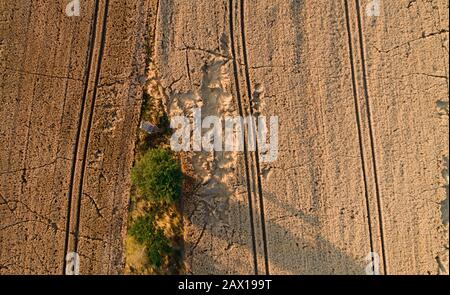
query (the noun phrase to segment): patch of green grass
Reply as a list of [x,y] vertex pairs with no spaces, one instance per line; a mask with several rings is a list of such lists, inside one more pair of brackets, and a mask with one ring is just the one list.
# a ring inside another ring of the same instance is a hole
[[180,196],[183,176],[180,163],[168,151],[161,148],[148,150],[132,169],[132,181],[144,198],[148,200],[165,202],[170,204],[178,200]]
[[160,268],[163,263],[165,258],[171,254],[173,250],[171,246],[171,242],[165,235],[163,230],[156,227],[155,223],[156,221],[156,211],[150,211],[146,215],[136,218],[129,229],[129,233],[140,243],[146,247],[146,251],[148,262],[152,267],[156,268]]

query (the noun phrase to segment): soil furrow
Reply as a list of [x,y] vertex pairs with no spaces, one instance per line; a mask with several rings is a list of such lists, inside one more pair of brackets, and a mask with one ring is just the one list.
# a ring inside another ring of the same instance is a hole
[[363,141],[361,126],[362,125],[361,121],[360,108],[358,100],[356,74],[354,58],[353,57],[354,51],[352,43],[352,37],[349,12],[348,1],[344,0],[345,19],[346,23],[348,40],[348,53],[351,67],[352,89],[355,107],[355,113],[359,144],[360,152],[361,165],[363,177],[364,189],[364,193],[366,206],[368,227],[369,231],[370,248],[371,252],[374,252],[373,241],[372,226],[371,217],[370,202],[368,193],[367,174],[365,161],[364,157],[364,153],[365,155]]
[[364,50],[364,42],[361,21],[360,1],[356,0],[356,8],[358,31],[360,56],[361,60],[362,82],[363,82],[364,96],[366,104],[369,135],[371,154],[373,169],[373,176],[375,184],[375,191],[378,208],[377,212],[378,216],[380,234],[380,238],[382,255],[381,255],[385,274],[388,274],[387,264],[386,260],[385,249],[383,226],[382,206],[380,192],[378,177],[376,154],[375,148],[373,127],[371,110],[371,106],[369,98],[366,68],[366,62]]
[[[72,220],[72,208],[76,171],[79,158],[80,148],[80,142],[85,115],[88,97],[89,96],[88,92],[90,83],[91,72],[96,42],[97,28],[100,5],[100,0],[96,0],[92,20],[92,24],[90,34],[91,38],[87,47],[88,54],[87,55],[86,67],[84,81],[84,86],[78,122],[77,133],[75,140],[75,147],[71,172],[71,178],[69,186],[66,226],[66,233],[64,250],[64,254],[67,255],[69,250],[69,241],[71,233],[71,224],[75,221],[75,231],[73,231],[75,240],[73,252],[77,252],[78,236],[82,188],[82,181],[84,173],[87,148],[89,138],[84,142],[81,173],[82,175],[80,182],[78,186],[79,192],[77,197],[74,220]],[[96,87],[92,98],[89,117],[89,126],[91,125],[93,110],[95,103],[95,99]],[[102,54],[100,54],[97,63],[97,72],[95,77],[96,85],[98,82],[98,78]],[[66,257],[63,257],[63,272],[65,272],[66,266]],[[102,31],[106,30],[105,23],[103,23]],[[104,38],[103,33],[101,38]]]
[[[252,191],[250,182],[249,161],[249,156],[247,144],[247,133],[248,132],[244,131],[244,153],[243,155],[245,163],[245,168],[247,188],[248,205],[251,230],[251,233],[254,269],[255,274],[258,274],[258,268],[257,257],[256,244],[255,229],[253,212],[252,197]],[[233,65],[233,69],[236,88],[236,98],[240,117],[245,117],[244,108],[241,99],[241,93],[238,74],[238,67],[236,57],[236,48],[234,38],[235,38],[234,29],[234,17],[233,0],[229,0],[229,17],[231,48]]]
[[86,164],[88,153],[88,149],[90,140],[91,130],[93,122],[93,117],[95,109],[95,104],[97,96],[97,92],[101,69],[105,46],[106,35],[108,14],[109,0],[105,0],[105,5],[103,17],[102,26],[100,45],[98,57],[92,96],[90,108],[89,119],[86,134],[86,139],[84,145],[84,151],[81,169],[81,174],[78,193],[77,214],[75,232],[75,244],[74,248],[76,253],[78,250],[78,240],[79,230],[81,211],[81,201],[83,194],[84,176],[86,168]]
[[[259,158],[259,152],[258,139],[255,142],[256,151],[254,152],[256,171],[256,179],[252,180],[256,182],[258,199],[259,199],[259,203],[261,223],[262,239],[264,255],[265,270],[265,274],[269,276],[269,263],[267,245],[266,227],[265,223],[264,202],[262,190],[261,177],[261,172]],[[240,0],[240,19],[241,35],[243,55],[245,77],[247,89],[247,93],[249,110],[249,114],[253,117],[254,113],[252,106],[252,90],[249,69],[248,56],[247,52],[245,26],[245,0]],[[256,135],[257,134],[256,130],[253,130],[252,134]],[[251,128],[254,128],[253,123]]]

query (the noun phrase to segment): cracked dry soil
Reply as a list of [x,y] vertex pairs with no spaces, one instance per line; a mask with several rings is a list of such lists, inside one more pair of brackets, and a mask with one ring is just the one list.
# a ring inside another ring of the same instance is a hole
[[365,274],[368,253],[377,252],[382,274],[448,274],[448,94],[448,0],[380,1],[380,15],[367,15],[366,8],[370,0],[315,1],[311,0],[194,0],[111,0],[83,1],[81,15],[75,18],[64,15],[65,1],[1,1],[0,8],[2,15],[0,45],[1,66],[0,141],[0,274],[64,274],[66,252],[77,251],[81,257],[80,272],[84,274],[114,274],[123,272],[124,260],[123,240],[125,236],[130,182],[129,177],[145,79],[146,43],[154,48],[154,60],[160,83],[165,88],[169,115],[188,114],[192,108],[201,105],[204,115],[241,115],[258,114],[279,117],[279,151],[277,160],[266,164],[256,152],[186,153],[183,164],[201,184],[197,193],[183,199],[185,248],[184,253],[185,272],[197,274]]

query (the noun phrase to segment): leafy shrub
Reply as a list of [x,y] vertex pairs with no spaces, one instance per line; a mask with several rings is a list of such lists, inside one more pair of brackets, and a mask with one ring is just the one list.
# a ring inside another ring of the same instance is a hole
[[164,258],[172,253],[172,248],[170,244],[170,240],[164,235],[164,230],[156,228],[155,223],[155,214],[150,212],[143,216],[136,218],[129,229],[129,233],[140,243],[146,247],[146,253],[148,261],[151,266],[156,268],[160,268],[163,262]]
[[156,216],[155,212],[148,212],[143,216],[137,217],[133,222],[129,228],[129,232],[139,243],[144,244],[148,241],[152,240],[153,234],[155,231],[155,224]]
[[159,148],[149,150],[136,164],[133,168],[132,173],[132,179],[133,183],[140,191],[146,199],[171,203],[179,198],[181,191],[182,179],[182,175],[180,163],[166,150]]
[[163,229],[157,229],[154,235],[154,238],[151,243],[147,244],[147,256],[150,264],[155,267],[160,268],[163,262],[164,257],[168,257],[172,252],[173,250],[170,244],[169,240],[164,234]]

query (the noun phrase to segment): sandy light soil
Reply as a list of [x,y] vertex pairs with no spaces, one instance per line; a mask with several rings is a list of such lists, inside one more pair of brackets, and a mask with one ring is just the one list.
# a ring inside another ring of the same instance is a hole
[[157,60],[163,85],[167,88],[172,115],[189,114],[194,107],[202,106],[203,115],[250,114],[275,115],[279,117],[279,152],[277,162],[263,163],[258,153],[192,153],[191,164],[204,185],[199,193],[185,200],[186,232],[185,262],[188,273],[364,274],[369,264],[368,254],[375,251],[380,273],[397,274],[427,274],[448,273],[448,220],[446,214],[448,187],[445,176],[448,141],[448,2],[442,1],[380,1],[380,11],[366,10],[371,1],[232,1],[215,1],[212,6],[203,1],[160,1],[156,36]]

